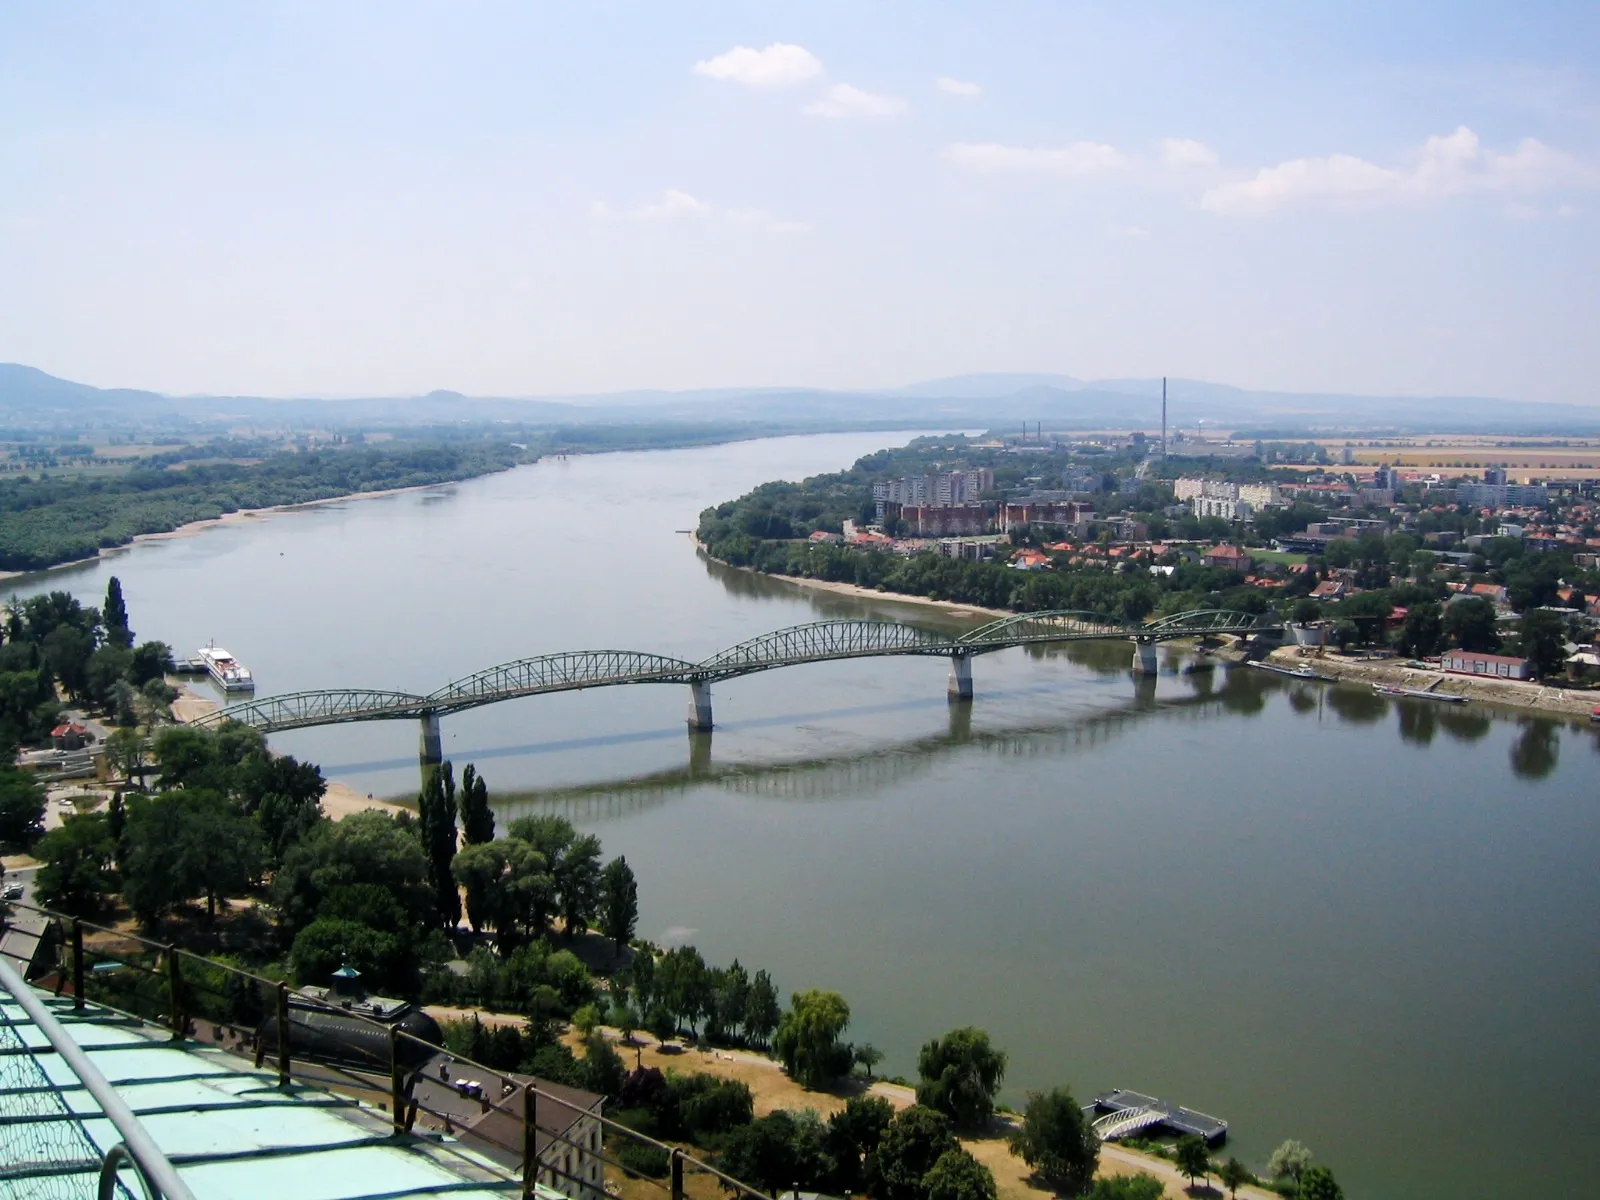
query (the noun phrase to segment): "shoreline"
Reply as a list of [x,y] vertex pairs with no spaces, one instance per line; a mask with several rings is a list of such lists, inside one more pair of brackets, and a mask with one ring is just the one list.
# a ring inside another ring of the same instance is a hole
[[141,543],[194,537],[212,528],[241,524],[275,515],[347,501],[377,499],[444,486],[450,486],[485,476],[481,475],[404,487],[345,493],[340,495],[263,507],[237,509],[217,517],[188,522],[166,531],[136,535],[126,543],[100,549],[95,555],[26,571],[0,571],[0,580],[9,580],[26,576],[45,575],[51,572],[89,565],[124,552]]
[[[1467,696],[1471,701],[1521,709],[1561,718],[1587,718],[1600,704],[1600,691],[1577,691],[1555,688],[1535,682],[1483,678],[1403,666],[1399,660],[1352,660],[1329,656],[1314,659],[1315,666],[1346,681],[1393,685]],[[768,573],[734,565],[710,555],[698,538],[690,535],[695,548],[707,560],[731,569],[799,586],[857,598],[937,608],[954,615],[1003,617],[1017,615],[1011,611],[864,588],[858,585]],[[1300,666],[1307,662],[1293,652],[1300,647],[1284,646],[1270,652],[1264,659],[1277,665]]]
[[798,586],[861,599],[937,608],[953,615],[987,616],[997,618],[1017,616],[1015,611],[866,588],[853,584],[762,572],[750,567],[737,566],[711,555],[697,536],[691,534],[691,541],[697,552],[707,560],[729,569]]
[[1600,691],[1578,691],[1554,688],[1537,682],[1487,678],[1405,666],[1403,660],[1354,660],[1331,656],[1301,658],[1295,651],[1300,647],[1283,647],[1273,651],[1263,659],[1276,665],[1295,667],[1308,665],[1339,677],[1341,681],[1391,685],[1467,697],[1470,701],[1521,709],[1561,718],[1585,718],[1600,705]]

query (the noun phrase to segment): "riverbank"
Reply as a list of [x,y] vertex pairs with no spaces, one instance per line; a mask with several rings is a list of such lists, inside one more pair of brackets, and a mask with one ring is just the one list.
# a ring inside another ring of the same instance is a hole
[[[602,1026],[602,1033],[618,1045],[626,1064],[738,1080],[750,1088],[757,1118],[778,1110],[815,1110],[824,1120],[844,1107],[849,1097],[865,1094],[884,1098],[899,1111],[915,1103],[915,1091],[911,1087],[882,1080],[852,1080],[837,1090],[819,1091],[806,1088],[786,1074],[774,1059],[747,1051],[664,1044],[647,1034],[635,1031],[633,1043],[624,1042],[618,1030]],[[993,1173],[998,1196],[1007,1200],[1044,1200],[1054,1193],[1035,1178],[1022,1159],[1010,1153],[1008,1138],[1021,1124],[1016,1114],[998,1113],[986,1135],[960,1137],[961,1145]],[[1146,1174],[1161,1180],[1169,1200],[1193,1200],[1186,1181],[1169,1161],[1115,1144],[1101,1145],[1098,1176]],[[470,1019],[471,1011],[430,1006],[428,1011],[437,1018]],[[1240,1187],[1238,1194],[1250,1200],[1272,1200],[1275,1194],[1261,1187]],[[564,1039],[575,1052],[582,1054],[582,1036],[570,1029]],[[481,1014],[486,1023],[521,1023],[523,1018]]]
[[119,545],[101,548],[96,555],[72,560],[29,571],[0,571],[0,580],[43,574],[86,565],[120,554],[141,543],[163,541],[194,537],[210,529],[248,523],[275,515],[353,500],[378,499],[450,485],[484,476],[469,476],[462,479],[443,480],[413,486],[347,493],[317,499],[256,508],[238,509],[218,517],[188,522],[166,531],[138,535]]
[[1292,668],[1310,664],[1316,670],[1348,680],[1462,696],[1474,701],[1524,709],[1559,718],[1586,718],[1600,703],[1600,691],[1577,691],[1550,687],[1537,682],[1484,678],[1407,666],[1405,660],[1355,659],[1331,653],[1315,658],[1300,656],[1298,647],[1282,647],[1269,654],[1264,661]]
[[734,565],[711,554],[697,536],[690,534],[691,542],[702,557],[723,567],[763,578],[785,582],[799,587],[867,600],[935,608],[955,616],[966,616],[1000,618],[1019,615],[1012,610],[993,608],[862,587],[853,584],[762,572],[749,567]]

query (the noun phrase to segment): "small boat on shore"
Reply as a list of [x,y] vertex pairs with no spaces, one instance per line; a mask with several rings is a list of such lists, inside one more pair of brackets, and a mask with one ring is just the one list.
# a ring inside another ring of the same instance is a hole
[[1262,661],[1250,661],[1247,665],[1276,674],[1292,678],[1330,682],[1336,681],[1337,677],[1317,672],[1309,666],[1303,666],[1292,668]]
[[226,650],[213,644],[198,650],[198,657],[215,683],[225,691],[253,691],[255,686],[252,673]]
[[1377,694],[1396,697],[1423,699],[1456,704],[1468,703],[1468,697],[1449,693],[1442,693],[1425,690],[1400,687],[1395,685],[1375,684],[1374,689]]

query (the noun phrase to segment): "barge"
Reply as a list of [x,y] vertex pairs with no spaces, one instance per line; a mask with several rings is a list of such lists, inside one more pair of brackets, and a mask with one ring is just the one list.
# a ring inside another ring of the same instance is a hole
[[252,673],[226,650],[213,644],[198,651],[197,658],[215,683],[225,692],[242,691],[253,691],[255,686]]

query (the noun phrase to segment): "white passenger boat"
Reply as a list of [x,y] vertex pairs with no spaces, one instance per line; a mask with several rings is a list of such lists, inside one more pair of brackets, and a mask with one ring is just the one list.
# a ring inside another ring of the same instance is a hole
[[226,650],[213,644],[198,651],[198,655],[212,678],[224,691],[253,691],[255,686],[252,673]]

